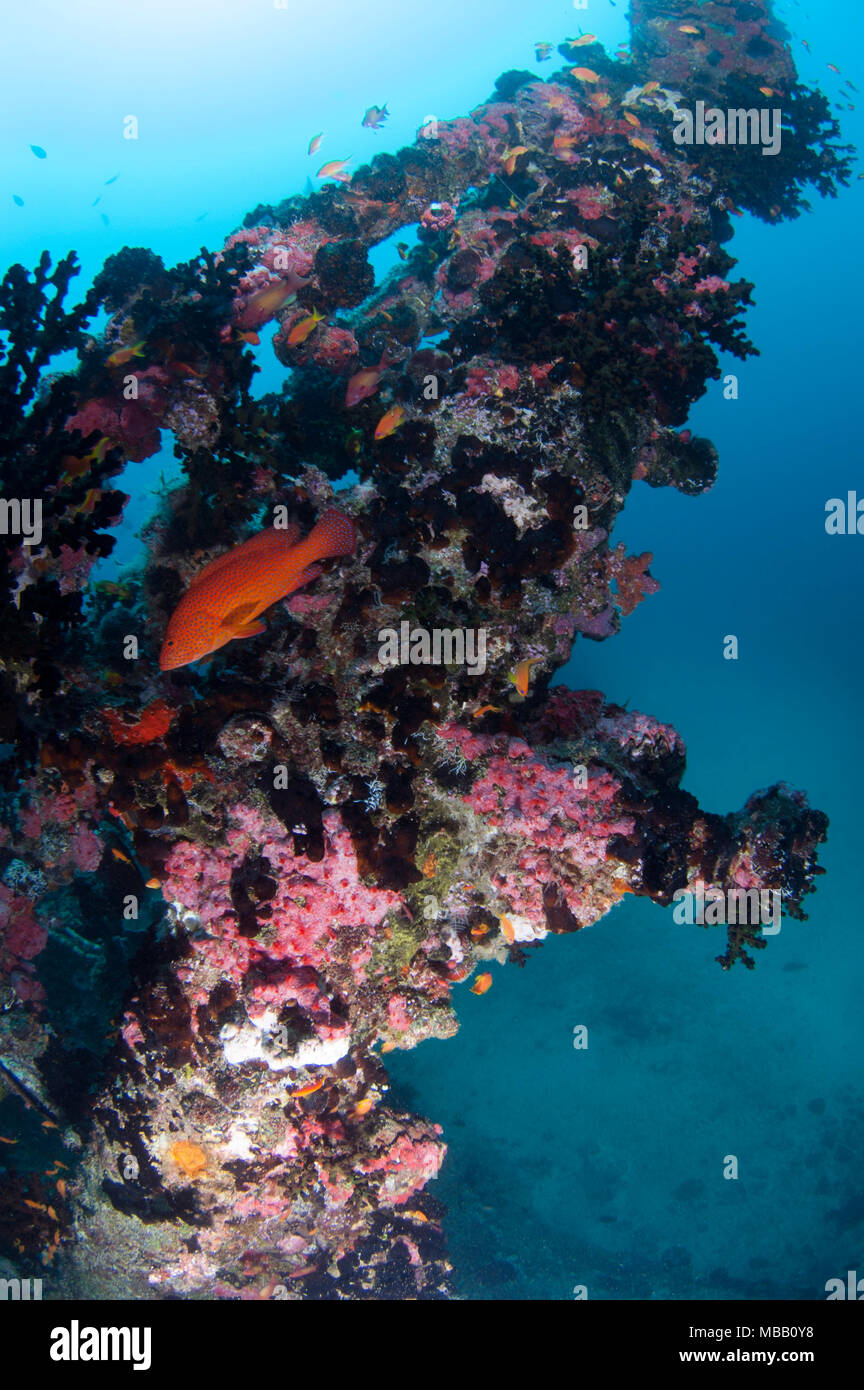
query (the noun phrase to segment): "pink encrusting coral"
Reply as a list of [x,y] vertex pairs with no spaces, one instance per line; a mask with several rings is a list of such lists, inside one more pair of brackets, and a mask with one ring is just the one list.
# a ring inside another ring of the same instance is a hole
[[[197,947],[215,966],[239,981],[254,962],[271,961],[326,970],[334,941],[345,926],[361,924],[371,934],[403,901],[397,893],[366,886],[360,879],[351,840],[336,810],[324,815],[326,853],[319,863],[293,853],[293,838],[273,816],[239,804],[228,811],[229,827],[224,845],[213,850],[189,841],[178,841],[167,860],[163,894],[197,916],[208,935]],[[251,854],[266,860],[267,870],[278,886],[267,905],[268,937],[266,948],[254,938],[237,935],[237,913],[231,897],[232,872]],[[286,976],[276,993],[296,999],[293,982]]]
[[[506,911],[522,918],[536,936],[547,931],[550,895],[570,912],[579,926],[597,919],[602,880],[612,838],[630,836],[635,821],[615,809],[622,784],[604,768],[565,765],[551,766],[523,740],[500,735],[478,736],[452,724],[438,731],[441,738],[456,745],[466,760],[489,757],[485,771],[462,798],[482,821],[486,853],[504,867],[490,869],[490,879]],[[586,895],[588,879],[593,879],[590,904]]]

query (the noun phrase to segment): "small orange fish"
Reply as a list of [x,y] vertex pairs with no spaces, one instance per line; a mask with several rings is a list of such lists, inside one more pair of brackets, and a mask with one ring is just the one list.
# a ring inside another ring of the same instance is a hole
[[299,285],[307,283],[294,276],[287,279],[278,279],[251,295],[243,306],[240,318],[240,328],[256,330],[273,318],[278,311],[294,296]]
[[839,75],[841,70],[837,66],[832,63],[828,63],[827,66],[831,71]]
[[508,679],[515,687],[520,695],[524,697],[528,695],[531,675],[531,666],[540,663],[541,658],[526,658],[519,662],[512,672],[508,674]]
[[659,81],[650,81],[641,87],[641,95],[649,95],[659,89],[660,85]]
[[636,137],[633,137],[628,140],[632,147],[649,154],[654,154],[655,152],[650,144],[642,138]]
[[30,1199],[23,1199],[23,1204],[29,1208],[38,1211],[44,1212],[48,1213],[49,1209],[46,1205]]
[[515,931],[509,917],[502,915],[499,919],[499,923],[503,934],[508,943],[512,945],[515,941]]
[[61,1197],[65,1198],[67,1189],[65,1180],[61,1178],[57,1180],[56,1189]]
[[91,488],[85,493],[84,500],[71,509],[72,516],[83,515],[88,515],[93,512],[97,502],[101,496],[101,490],[98,488]]
[[760,86],[758,90],[767,97],[774,97],[774,89],[766,86]]
[[567,40],[569,48],[577,48],[595,43],[597,40],[596,35],[592,34],[586,34],[575,40]]
[[302,344],[326,317],[314,309],[311,314],[294,325],[288,335],[287,341],[290,346],[296,346]]
[[111,852],[115,859],[128,864],[132,864],[132,861],[126,853],[112,845]]
[[405,415],[404,407],[397,404],[390,408],[379,421],[374,433],[374,439],[380,440],[390,436],[401,424]]
[[61,485],[70,482],[77,477],[84,476],[90,469],[94,463],[101,463],[113,441],[108,436],[102,436],[96,446],[85,455],[81,457],[67,455],[63,457],[62,462],[66,466],[66,470],[61,480]]
[[145,340],[141,340],[133,345],[118,349],[109,356],[106,360],[106,365],[110,368],[121,366],[126,364],[134,357],[140,357],[144,355],[145,344]]
[[50,1120],[45,1120],[41,1122],[41,1127],[48,1129],[58,1129],[59,1127],[54,1121]]
[[679,25],[679,31],[685,34],[692,35],[700,35],[701,31],[693,25],[686,24],[684,25]]
[[489,712],[501,712],[500,708],[491,704],[485,704],[472,713],[472,718],[478,718]]
[[324,1083],[324,1077],[312,1081],[295,1090],[290,1093],[292,1098],[301,1098],[315,1093],[323,1087]]
[[630,112],[624,112],[624,120],[633,126],[637,127],[641,127],[641,123],[636,115]]
[[390,364],[386,349],[377,367],[362,369],[352,375],[348,382],[346,392],[346,406],[351,407],[359,403],[376,392],[385,368]]
[[502,157],[502,166],[509,177],[512,176],[515,171],[516,162],[520,156],[528,151],[528,147],[519,145],[508,150]]
[[254,635],[266,630],[258,618],[267,608],[319,576],[318,560],[349,554],[354,550],[357,538],[352,520],[342,513],[331,509],[321,517],[309,535],[301,541],[298,526],[283,529],[269,527],[210,562],[193,579],[168,624],[159,659],[160,670],[174,670],[211,654],[232,640]]
[[565,103],[565,98],[563,92],[557,91],[554,91],[545,103],[550,109],[560,109]]
[[322,142],[324,133],[322,132],[312,137],[309,142],[307,150],[307,155],[311,155],[317,152]]
[[349,162],[351,157],[342,160],[330,161],[321,167],[317,173],[316,178],[323,179],[331,178],[337,181],[345,183],[350,183],[351,176],[346,172],[346,168]]
[[488,935],[491,929],[486,923],[481,923],[470,928],[470,934],[476,941]]
[[610,103],[611,99],[608,93],[601,91],[602,92],[592,93],[589,97],[589,103],[596,109],[605,109]]
[[367,1096],[358,1101],[354,1108],[353,1113],[355,1117],[359,1118],[367,1114],[373,1107],[375,1103],[374,1099]]
[[237,330],[237,338],[249,345],[254,346],[259,346],[261,341],[259,334],[253,331],[241,331]]
[[427,1215],[419,1210],[415,1209],[404,1211],[404,1215],[422,1223],[428,1223],[429,1219]]
[[470,992],[476,995],[481,995],[486,993],[492,985],[493,978],[490,972],[484,972],[478,976],[474,983],[470,988]]
[[0,1135],[0,1143],[11,1145],[16,1145],[19,1141],[16,1139],[9,1138],[5,1136]]
[[571,74],[581,81],[591,83],[596,83],[600,81],[599,75],[593,70],[589,68],[577,66],[569,70]]
[[557,135],[553,137],[553,148],[556,150],[570,149],[579,142],[581,137],[577,135]]

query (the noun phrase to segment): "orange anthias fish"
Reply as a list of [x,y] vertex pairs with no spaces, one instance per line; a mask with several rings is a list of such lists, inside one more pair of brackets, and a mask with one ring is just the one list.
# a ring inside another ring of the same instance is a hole
[[508,680],[513,684],[520,695],[524,697],[528,694],[531,676],[531,667],[540,662],[541,658],[526,658],[518,663],[514,669],[508,676]]
[[309,282],[290,271],[287,277],[278,279],[252,294],[245,303],[237,318],[237,328],[242,332],[255,331],[273,318],[276,314],[296,293],[297,289]]
[[405,414],[404,408],[400,405],[393,405],[379,421],[374,433],[374,438],[378,440],[388,437],[400,426]]
[[476,995],[481,995],[488,991],[491,986],[493,981],[491,973],[485,972],[478,976],[470,988],[470,992]]
[[322,166],[317,173],[316,177],[320,179],[331,178],[340,182],[346,183],[350,182],[351,177],[346,171],[346,167],[350,161],[350,157],[343,160],[331,161]]
[[144,340],[140,340],[134,344],[118,349],[111,354],[106,360],[106,365],[110,368],[121,366],[126,364],[134,357],[143,357],[146,344]]
[[597,41],[596,35],[592,34],[586,34],[575,40],[568,40],[568,46],[572,48],[576,48],[592,44]]
[[307,151],[308,156],[314,154],[319,149],[323,139],[323,132],[317,134],[310,139]]
[[301,542],[297,526],[280,529],[269,527],[208,564],[195,576],[169,621],[159,659],[160,670],[173,670],[204,658],[234,639],[248,637],[265,630],[258,616],[280,599],[312,581],[321,573],[315,561],[353,553],[357,536],[350,517],[331,509],[321,517],[309,535]]
[[69,455],[63,457],[62,462],[65,466],[65,472],[61,479],[61,485],[71,482],[77,477],[83,476],[89,472],[93,464],[103,462],[108,449],[112,443],[111,438],[102,435],[97,445],[84,456],[80,457]]
[[290,346],[297,346],[303,343],[317,327],[319,323],[324,321],[325,316],[314,309],[311,314],[295,324],[291,329],[288,335],[287,341]]
[[388,364],[388,357],[386,349],[377,367],[363,369],[352,375],[347,384],[346,397],[346,406],[350,407],[356,405],[376,392],[384,371]]
[[324,1083],[324,1078],[322,1077],[309,1082],[290,1093],[292,1098],[301,1098],[315,1093],[323,1087]]
[[512,176],[515,171],[516,162],[521,155],[527,152],[528,148],[520,145],[511,148],[505,152],[502,158],[502,166],[509,177]]
[[581,81],[592,83],[597,83],[600,79],[598,74],[590,68],[578,66],[570,69],[571,74]]

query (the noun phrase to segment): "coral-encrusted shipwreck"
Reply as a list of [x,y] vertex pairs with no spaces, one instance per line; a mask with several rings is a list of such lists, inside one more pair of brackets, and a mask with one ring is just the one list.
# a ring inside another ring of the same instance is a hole
[[[0,1083],[59,1128],[71,1173],[58,1190],[19,1165],[0,1198],[2,1254],[52,1264],[62,1292],[93,1297],[446,1297],[449,1281],[439,1205],[426,1187],[445,1155],[439,1126],[389,1107],[382,1052],[455,1032],[450,990],[481,962],[523,961],[531,942],[594,924],[627,892],[667,905],[682,886],[781,889],[785,914],[801,917],[826,819],[783,785],[756,794],[738,815],[712,815],[680,788],[685,749],[675,730],[588,692],[548,687],[579,635],[603,639],[655,587],[648,554],[630,558],[608,540],[633,478],[700,493],[716,476],[714,447],[677,429],[718,368],[713,347],[749,354],[739,316],[752,287],[732,279],[730,211],[746,207],[771,222],[799,213],[804,182],[832,196],[850,167],[823,97],[801,87],[764,5],[701,4],[698,37],[682,33],[679,15],[646,0],[635,8],[632,59],[563,44],[557,73],[505,73],[490,100],[465,119],[428,123],[415,144],[357,171],[349,184],[254,211],[221,251],[168,271],[150,251],[125,249],[109,260],[82,306],[63,311],[73,259],[30,276],[14,267],[0,288],[4,496],[44,499],[41,545],[6,537],[2,661],[5,810],[0,853]],[[209,664],[161,676],[155,661],[166,620],[193,571],[281,503],[308,529],[349,468],[361,481],[338,498],[359,527],[359,550],[269,615],[267,635],[231,645]],[[165,496],[140,564],[115,585],[87,583],[126,499],[109,486],[127,460],[151,457],[169,428],[189,481]],[[675,146],[671,134],[675,105],[759,106],[767,84],[784,110],[783,150]],[[378,633],[409,627],[487,632],[486,670],[380,662]],[[261,326],[260,289],[288,281],[274,349],[292,373],[282,394],[252,401],[253,360],[241,335]],[[410,223],[418,234],[397,268],[376,288],[366,252]],[[766,945],[758,927],[729,926],[724,967]],[[347,380],[365,367],[375,372],[365,399],[346,405]],[[47,378],[52,355],[77,347],[78,371]],[[377,421],[396,403],[405,416],[389,437],[374,439]],[[507,675],[531,657],[529,695],[517,695]],[[325,320],[299,344],[288,335],[315,308]],[[112,315],[102,340],[86,331],[100,304]],[[572,62],[590,64],[596,83],[569,73]]]

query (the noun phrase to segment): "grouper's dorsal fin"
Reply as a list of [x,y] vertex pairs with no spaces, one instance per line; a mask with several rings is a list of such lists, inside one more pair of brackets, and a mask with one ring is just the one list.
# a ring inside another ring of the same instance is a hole
[[209,580],[233,564],[269,554],[273,554],[274,558],[287,552],[298,542],[300,535],[300,526],[293,524],[285,528],[268,527],[221,555],[198,571],[189,583],[189,591],[195,589],[205,580]]

